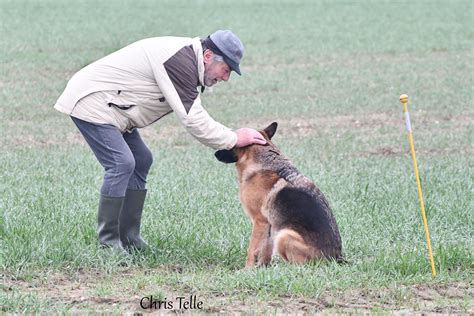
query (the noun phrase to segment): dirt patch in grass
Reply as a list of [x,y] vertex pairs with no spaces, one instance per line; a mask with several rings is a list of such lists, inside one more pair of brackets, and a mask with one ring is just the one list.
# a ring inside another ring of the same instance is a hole
[[[337,138],[338,134],[337,131],[343,132],[356,130],[360,133],[368,132],[370,137],[375,137],[374,132],[381,128],[392,128],[395,133],[405,132],[405,121],[402,113],[395,115],[391,112],[376,112],[362,115],[343,115],[323,116],[286,118],[278,119],[278,133],[284,137],[297,137],[299,138],[312,135],[317,135],[334,134]],[[420,130],[440,128],[455,131],[474,127],[474,115],[468,114],[453,116],[455,115],[428,115],[421,110],[411,116],[417,116],[417,121],[412,123],[420,127]],[[259,128],[263,128],[269,124],[271,120],[265,119],[258,119],[250,121],[245,121],[243,125]]]
[[[84,312],[91,311],[129,313],[167,312],[172,313],[180,312],[193,313],[200,311],[211,313],[231,313],[240,312],[244,313],[265,312],[288,313],[394,311],[403,313],[422,312],[449,313],[474,313],[473,301],[474,293],[473,284],[462,282],[442,284],[419,284],[406,286],[400,285],[383,289],[369,289],[363,288],[326,291],[317,297],[305,296],[260,297],[246,290],[229,293],[214,293],[207,291],[202,292],[198,289],[188,290],[192,293],[186,293],[167,285],[149,283],[146,278],[147,274],[170,273],[171,269],[142,271],[125,270],[112,276],[95,271],[80,271],[71,276],[57,273],[27,281],[19,280],[5,279],[3,287],[4,297],[10,292],[34,295],[41,300],[64,306],[71,312]],[[145,309],[140,306],[140,301],[145,297],[151,296],[156,300],[174,302],[173,309]],[[177,297],[182,296],[187,300],[191,295],[195,295],[195,302],[202,301],[202,309],[178,309]]]
[[[308,118],[295,118],[278,120],[279,124],[280,133],[290,136],[299,137],[303,137],[306,135],[317,133],[331,133],[335,130],[345,131],[346,130],[358,130],[360,133],[374,131],[380,128],[388,127],[393,128],[395,132],[405,131],[405,123],[403,115],[395,116],[390,112],[379,112],[362,115],[345,115],[323,116]],[[425,126],[431,129],[438,125],[443,125],[442,128],[448,128],[452,131],[473,127],[474,115],[442,116],[428,116],[420,110],[417,114],[419,121],[415,123],[419,126]],[[258,126],[262,126],[269,123],[259,123]],[[376,136],[372,134],[371,137]]]
[[361,310],[362,311],[374,310],[406,312],[421,312],[464,313],[468,311],[473,312],[472,300],[473,290],[467,283],[451,283],[447,284],[421,284],[409,286],[399,286],[395,288],[385,289],[358,289],[348,290],[335,295],[329,295],[320,300],[325,307],[341,311]]

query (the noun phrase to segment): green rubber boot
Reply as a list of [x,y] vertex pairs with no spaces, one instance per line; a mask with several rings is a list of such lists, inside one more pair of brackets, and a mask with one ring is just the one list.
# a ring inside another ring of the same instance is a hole
[[127,189],[119,220],[119,227],[120,237],[123,247],[128,250],[132,249],[143,250],[148,248],[148,244],[144,241],[140,235],[140,228],[143,208],[147,190],[135,190]]
[[123,251],[123,247],[120,239],[119,230],[119,218],[122,206],[124,201],[124,197],[113,197],[102,195],[100,197],[98,215],[98,230],[97,228],[99,243],[104,247],[117,249]]

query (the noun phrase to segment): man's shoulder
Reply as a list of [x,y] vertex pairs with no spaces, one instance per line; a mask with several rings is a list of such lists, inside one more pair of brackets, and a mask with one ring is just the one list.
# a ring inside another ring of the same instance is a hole
[[189,46],[184,46],[180,49],[167,60],[164,62],[164,66],[170,77],[175,80],[181,82],[185,82],[191,87],[196,88],[199,83],[198,64],[198,60],[192,45],[187,45]]

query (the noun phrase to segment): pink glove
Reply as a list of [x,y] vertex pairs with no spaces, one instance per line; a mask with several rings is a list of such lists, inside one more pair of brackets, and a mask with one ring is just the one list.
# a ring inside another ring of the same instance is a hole
[[235,146],[238,147],[244,147],[253,144],[258,144],[263,145],[267,143],[267,142],[261,134],[257,131],[253,129],[249,128],[241,128],[235,131],[237,135],[237,142]]

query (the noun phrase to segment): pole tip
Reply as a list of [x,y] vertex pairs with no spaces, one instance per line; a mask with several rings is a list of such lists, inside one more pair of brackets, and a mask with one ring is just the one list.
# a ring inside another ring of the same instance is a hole
[[404,94],[400,96],[400,102],[405,104],[408,103],[408,95]]

